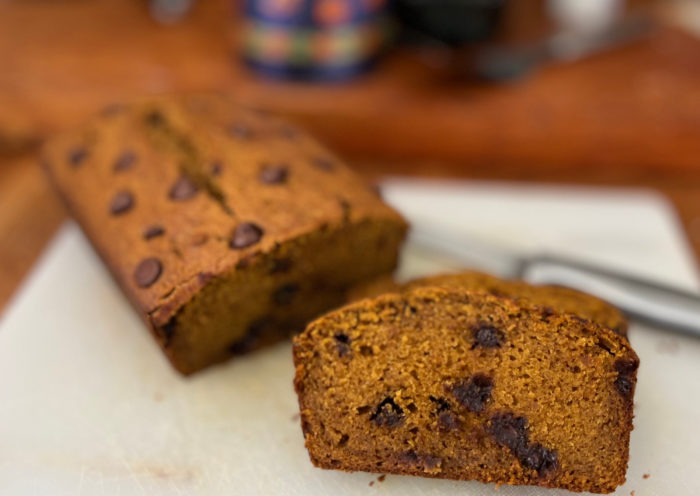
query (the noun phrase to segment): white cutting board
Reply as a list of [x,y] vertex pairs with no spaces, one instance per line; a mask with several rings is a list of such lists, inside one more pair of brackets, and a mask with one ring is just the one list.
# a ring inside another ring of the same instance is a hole
[[[317,496],[356,494],[437,495],[499,495],[570,494],[564,491],[502,486],[496,494],[494,485],[392,476],[380,483],[376,474],[327,471],[313,468],[304,449],[292,384],[293,369],[288,342],[213,368],[187,379],[174,373],[74,224],[65,224],[0,321],[0,495],[10,495],[267,495],[280,494]],[[431,183],[394,180],[384,185],[387,199],[405,213],[510,246],[531,250],[543,248],[614,265],[691,289],[698,289],[697,273],[690,252],[667,203],[650,193],[615,190],[522,187],[495,183]],[[617,493],[624,495],[700,495],[700,340],[633,326],[629,338],[641,357],[628,481]],[[416,257],[408,248],[402,264],[403,276],[441,269],[439,261]]]

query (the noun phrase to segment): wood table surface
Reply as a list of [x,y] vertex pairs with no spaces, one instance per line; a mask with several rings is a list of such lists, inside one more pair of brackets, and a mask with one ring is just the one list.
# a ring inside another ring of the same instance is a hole
[[[677,27],[663,22],[649,39],[573,64],[552,65],[518,82],[492,87],[464,79],[455,68],[454,57],[442,49],[401,48],[388,55],[376,70],[351,82],[326,85],[263,80],[249,71],[238,60],[236,45],[238,18],[231,8],[232,1],[199,1],[189,16],[179,24],[161,27],[149,18],[145,0],[56,0],[50,1],[0,1],[0,234],[0,304],[2,308],[66,215],[44,179],[35,159],[41,142],[53,133],[75,125],[108,103],[159,93],[214,90],[229,93],[244,103],[282,113],[306,126],[372,181],[389,174],[648,187],[665,194],[675,206],[696,253],[700,258],[700,40]],[[529,13],[524,0],[509,11],[506,22],[512,24]]]

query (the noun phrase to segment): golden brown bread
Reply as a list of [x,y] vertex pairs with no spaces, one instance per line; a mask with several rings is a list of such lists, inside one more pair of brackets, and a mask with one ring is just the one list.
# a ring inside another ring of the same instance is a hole
[[407,226],[398,214],[385,205],[352,171],[309,136],[284,121],[242,108],[222,96],[201,96],[158,98],[133,105],[110,107],[82,129],[58,137],[47,145],[42,158],[51,178],[72,213],[129,298],[146,321],[175,368],[188,374],[228,357],[282,337],[288,329],[301,329],[309,319],[342,302],[347,287],[367,278],[390,272],[396,264],[397,252]]
[[509,299],[457,288],[426,287],[362,300],[319,318],[294,340],[295,384],[299,399],[302,429],[312,462],[319,467],[513,484],[525,484],[606,493],[625,482],[638,358],[625,338],[595,324],[561,313],[553,313]]
[[401,284],[396,283],[390,275],[385,275],[368,282],[361,283],[348,292],[347,300],[352,301],[381,294],[414,289],[418,287],[435,286],[449,288],[460,288],[477,291],[483,291],[493,295],[528,301],[535,305],[551,308],[558,311],[572,314],[606,327],[623,336],[627,336],[627,320],[617,308],[594,296],[567,287],[542,285],[531,285],[523,281],[500,279],[491,275],[475,271],[463,271],[457,273],[423,277]]

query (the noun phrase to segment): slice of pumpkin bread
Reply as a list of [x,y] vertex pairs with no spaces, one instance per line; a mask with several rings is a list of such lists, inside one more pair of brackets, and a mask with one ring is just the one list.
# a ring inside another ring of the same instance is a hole
[[362,300],[325,315],[310,324],[294,342],[295,386],[299,399],[302,429],[312,462],[319,467],[500,483],[533,485],[603,493],[610,492],[625,481],[638,358],[624,338],[596,324],[501,297],[458,289],[429,287]]

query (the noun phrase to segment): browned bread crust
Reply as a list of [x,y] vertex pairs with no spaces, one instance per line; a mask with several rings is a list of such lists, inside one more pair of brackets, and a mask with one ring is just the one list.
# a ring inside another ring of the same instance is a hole
[[513,280],[503,280],[491,275],[475,271],[465,271],[457,273],[437,275],[415,279],[404,284],[397,284],[389,274],[361,284],[349,290],[347,301],[353,301],[392,292],[411,290],[420,287],[434,286],[449,288],[460,288],[477,291],[483,291],[493,295],[528,301],[533,304],[558,311],[572,314],[591,321],[608,328],[621,335],[626,337],[628,325],[626,318],[617,308],[594,296],[572,289],[558,286],[538,285],[531,285],[523,281]]
[[46,146],[42,161],[61,196],[125,293],[148,324],[173,365],[186,374],[283,336],[282,329],[301,329],[309,319],[342,302],[347,286],[393,270],[406,223],[347,167],[307,134],[279,119],[247,110],[220,96],[193,96],[155,99],[132,105],[111,107],[80,130],[59,136]]
[[315,320],[294,340],[295,386],[299,399],[302,429],[312,462],[319,467],[500,483],[533,485],[608,494],[625,481],[638,359],[626,339],[598,325],[561,313],[553,313],[506,298],[461,289],[428,287],[359,301]]

